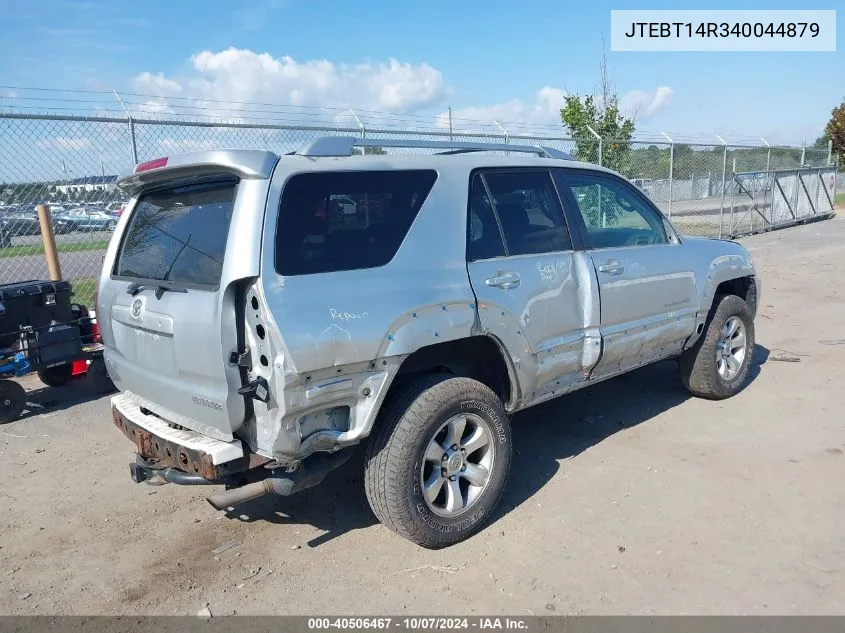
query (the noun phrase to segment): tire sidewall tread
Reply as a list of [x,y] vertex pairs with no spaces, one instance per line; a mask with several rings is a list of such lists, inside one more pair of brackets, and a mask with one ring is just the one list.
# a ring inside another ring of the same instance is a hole
[[[487,386],[473,379],[442,374],[425,375],[405,385],[389,397],[379,416],[376,429],[367,447],[367,463],[365,475],[366,494],[374,513],[383,524],[400,535],[426,548],[437,549],[464,540],[484,527],[490,520],[503,492],[509,473],[512,451],[512,439],[508,417],[500,400]],[[437,428],[450,417],[461,412],[476,414],[488,423],[497,447],[494,464],[486,489],[468,512],[452,519],[433,514],[423,498],[419,478],[422,456],[427,445]]]
[[[753,317],[747,304],[741,297],[734,295],[720,295],[715,298],[707,321],[705,331],[693,347],[683,353],[679,362],[681,377],[687,389],[695,396],[711,399],[725,399],[737,394],[744,388],[753,358],[755,343],[755,333]],[[721,328],[731,316],[737,316],[742,320],[746,333],[746,355],[739,372],[733,380],[725,381],[718,373],[716,359],[716,346],[721,338]]]

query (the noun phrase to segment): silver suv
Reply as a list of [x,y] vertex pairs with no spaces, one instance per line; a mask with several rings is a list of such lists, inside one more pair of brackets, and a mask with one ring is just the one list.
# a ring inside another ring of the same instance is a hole
[[[443,547],[465,539],[491,520],[508,476],[512,448],[510,416],[520,410],[662,359],[677,358],[683,383],[697,396],[718,399],[735,395],[745,383],[754,346],[754,317],[760,289],[751,258],[741,244],[680,236],[643,193],[621,175],[542,147],[435,142],[407,142],[325,137],[290,155],[242,150],[190,153],[140,164],[118,184],[131,197],[110,244],[99,283],[98,306],[108,371],[121,392],[111,400],[114,424],[135,443],[137,455],[130,467],[133,480],[226,486],[207,498],[220,510],[267,493],[287,495],[316,484],[351,455],[349,447],[366,441],[365,491],[375,515],[390,529],[424,547]],[[427,148],[427,155],[357,155],[356,146]]]

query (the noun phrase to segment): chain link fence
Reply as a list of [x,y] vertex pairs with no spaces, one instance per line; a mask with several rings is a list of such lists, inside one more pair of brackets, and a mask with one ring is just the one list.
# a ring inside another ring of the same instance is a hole
[[[649,196],[683,234],[722,238],[771,228],[796,217],[781,217],[780,191],[788,179],[772,175],[790,169],[795,177],[788,199],[801,187],[800,172],[813,189],[804,195],[803,212],[819,215],[833,210],[821,194],[823,189],[833,201],[836,188],[826,185],[830,155],[827,149],[674,142],[669,136],[658,142],[621,142],[610,139],[573,140],[567,137],[532,133],[529,128],[511,136],[501,128],[476,132],[454,132],[450,130],[373,128],[351,122],[335,126],[284,125],[241,122],[172,120],[105,116],[0,113],[0,284],[49,277],[35,205],[50,204],[63,278],[73,281],[77,302],[90,303],[104,253],[126,200],[115,186],[117,175],[131,169],[135,163],[177,153],[218,148],[268,149],[281,154],[295,151],[316,138],[327,135],[364,136],[370,139],[409,140],[413,139],[542,145],[565,151],[577,159],[618,170]],[[801,168],[828,168],[808,176]],[[388,147],[387,153],[404,151]]]

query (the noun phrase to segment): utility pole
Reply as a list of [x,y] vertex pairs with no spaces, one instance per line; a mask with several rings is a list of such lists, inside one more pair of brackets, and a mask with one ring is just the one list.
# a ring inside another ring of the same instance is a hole
[[454,140],[452,135],[453,133],[452,112],[452,109],[450,105],[448,109],[449,115],[449,125],[450,141]]

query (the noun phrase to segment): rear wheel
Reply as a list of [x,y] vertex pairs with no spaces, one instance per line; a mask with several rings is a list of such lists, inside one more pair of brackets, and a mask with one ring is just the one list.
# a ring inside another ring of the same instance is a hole
[[686,387],[693,395],[711,399],[723,399],[733,396],[743,388],[747,378],[754,350],[755,334],[753,319],[747,303],[740,297],[733,295],[716,296],[705,331],[693,347],[683,353],[679,363],[681,377]]
[[45,384],[51,387],[59,387],[64,385],[71,379],[73,369],[71,364],[65,364],[59,366],[42,369],[37,372],[39,379]]
[[14,381],[8,380],[0,380],[0,423],[7,423],[16,420],[22,412],[26,403],[26,394],[25,390],[21,385]]
[[375,434],[368,445],[365,485],[368,500],[378,519],[398,534],[424,547],[440,548],[465,540],[488,523],[503,491],[510,467],[512,447],[510,424],[501,401],[486,385],[472,379],[433,374],[409,383],[389,397],[380,414]]

